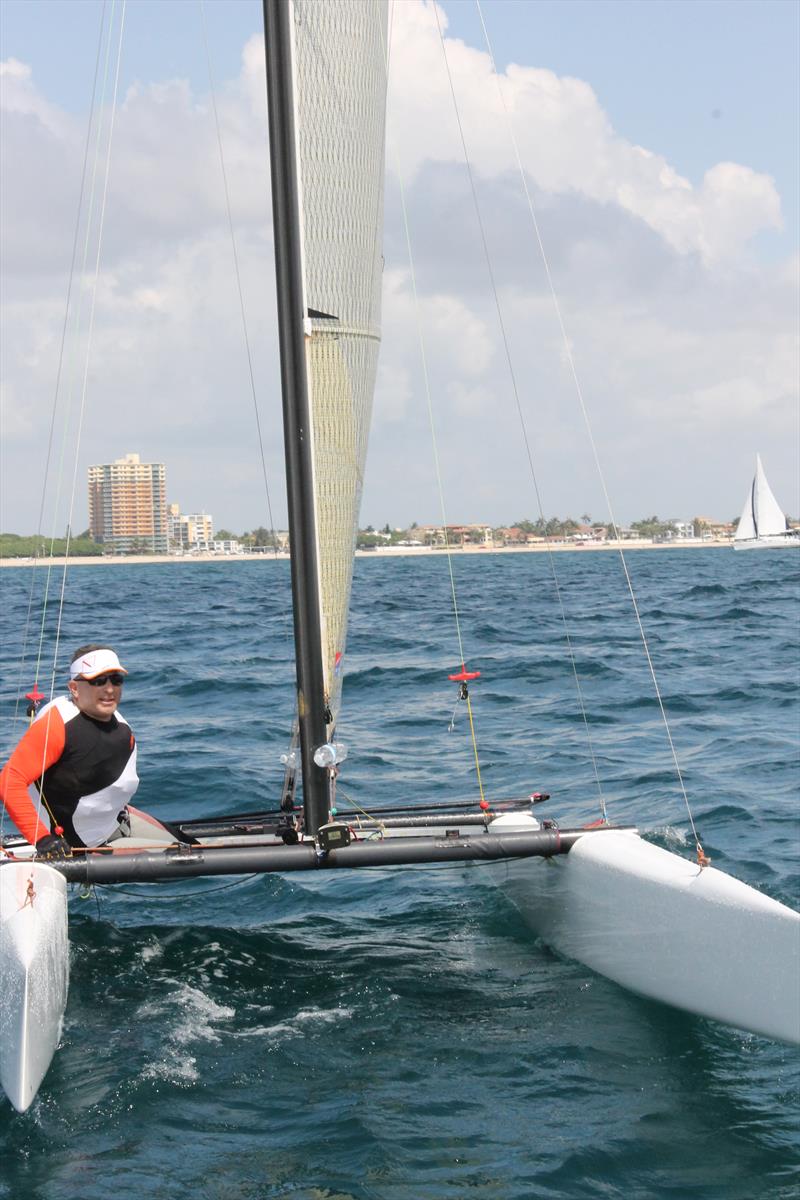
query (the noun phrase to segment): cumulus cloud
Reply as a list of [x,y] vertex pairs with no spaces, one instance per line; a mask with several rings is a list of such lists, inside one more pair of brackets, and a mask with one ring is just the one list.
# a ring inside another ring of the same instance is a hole
[[7,113],[22,117],[34,118],[46,130],[56,138],[62,137],[68,132],[69,121],[56,107],[48,103],[34,85],[31,66],[12,58],[0,63],[0,87],[2,91],[2,107]]
[[[658,153],[626,141],[615,132],[592,88],[582,80],[558,76],[548,69],[512,64],[498,79],[487,52],[470,47],[456,39],[447,39],[447,66],[442,53],[438,26],[447,29],[446,13],[432,3],[396,5],[392,41],[392,97],[390,133],[397,148],[397,164],[410,182],[426,161],[462,161],[463,153],[450,93],[448,65],[469,154],[483,174],[495,175],[517,167],[513,136],[517,139],[523,166],[538,189],[556,195],[575,192],[601,204],[613,204],[641,220],[681,254],[697,253],[707,260],[738,254],[758,230],[781,227],[780,200],[773,180],[742,165],[722,162],[709,169],[699,187],[694,187]],[[431,112],[447,114],[432,122]]]
[[[698,183],[683,178],[656,148],[636,147],[616,133],[590,84],[531,64],[512,64],[497,80],[487,53],[448,36],[446,44],[491,260],[487,268],[431,3],[393,6],[382,348],[362,518],[375,524],[436,520],[439,512],[420,348],[422,333],[448,513],[452,519],[503,522],[536,513],[518,408],[525,421],[548,514],[603,513],[565,350],[520,180],[498,85],[510,112],[574,356],[620,519],[658,510],[663,516],[732,515],[759,448],[784,503],[791,508],[797,404],[797,260],[762,263],[750,247],[754,234],[781,227],[780,199],[772,179],[744,164],[710,162]],[[204,506],[229,529],[267,523],[250,385],[211,98],[180,79],[140,80],[128,88],[117,114],[88,375],[80,468],[133,451],[167,464],[169,492],[187,509]],[[55,387],[86,124],[51,103],[26,63],[3,63],[3,465],[2,526],[21,531],[29,524],[31,479],[38,479]],[[233,215],[256,387],[277,523],[285,521],[279,412],[262,43],[256,36],[243,45],[239,74],[217,83],[216,101]],[[74,284],[58,421],[74,436],[83,378],[94,257]],[[413,295],[399,192],[402,177],[419,303]]]

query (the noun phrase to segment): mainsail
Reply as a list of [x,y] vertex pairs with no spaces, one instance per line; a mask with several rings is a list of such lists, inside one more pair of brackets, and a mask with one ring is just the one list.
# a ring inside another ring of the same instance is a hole
[[306,306],[306,353],[312,421],[312,449],[322,652],[326,698],[333,726],[339,707],[355,544],[380,337],[387,14],[385,0],[339,0],[335,5],[312,0],[294,0],[294,66],[296,130]]
[[786,518],[780,506],[775,498],[767,481],[759,455],[757,455],[756,472],[742,512],[735,536],[735,541],[741,541],[778,535],[786,532],[787,528]]

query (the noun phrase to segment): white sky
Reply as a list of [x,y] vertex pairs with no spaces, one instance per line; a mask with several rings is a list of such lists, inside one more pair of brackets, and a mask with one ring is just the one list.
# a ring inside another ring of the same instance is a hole
[[[541,2],[483,0],[483,9],[616,515],[621,522],[645,515],[730,517],[739,513],[758,449],[779,502],[798,514],[798,5],[786,2]],[[86,527],[85,467],[132,452],[166,464],[169,498],[238,532],[268,522],[198,8],[191,0],[130,0],[127,10],[96,305],[76,283],[71,310],[92,333],[72,528]],[[431,5],[404,0],[394,5],[385,242],[384,337],[361,523],[402,525],[440,519],[416,331],[420,315],[425,331],[448,520],[506,522],[538,514]],[[100,0],[5,0],[0,7],[2,98],[2,434],[0,528],[21,533],[36,529],[56,381],[100,16]],[[475,5],[445,1],[440,14],[545,515],[608,515],[591,457]],[[285,525],[278,407],[260,2],[206,0],[206,16],[276,525]],[[83,356],[71,335],[62,369],[44,531],[62,532],[68,520],[84,374]],[[415,310],[400,215],[398,165],[406,191],[420,302]]]

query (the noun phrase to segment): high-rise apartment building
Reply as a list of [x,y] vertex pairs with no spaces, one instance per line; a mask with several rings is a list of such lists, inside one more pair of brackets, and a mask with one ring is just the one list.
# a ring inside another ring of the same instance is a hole
[[138,454],[128,454],[112,463],[92,466],[88,470],[89,526],[92,539],[117,552],[166,553],[168,549],[165,474],[164,464],[142,463]]

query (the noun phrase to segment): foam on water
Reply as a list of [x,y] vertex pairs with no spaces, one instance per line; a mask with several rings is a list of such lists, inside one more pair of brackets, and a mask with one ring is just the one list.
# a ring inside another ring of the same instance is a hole
[[187,1052],[187,1048],[199,1042],[218,1043],[222,1037],[219,1023],[232,1021],[236,1014],[235,1008],[216,1003],[203,990],[178,981],[168,981],[176,986],[160,1000],[146,1002],[140,1005],[135,1014],[135,1020],[151,1023],[161,1031],[162,1045],[156,1061],[149,1062],[141,1072],[142,1078],[166,1079],[186,1084],[196,1081],[199,1076],[196,1058]]

